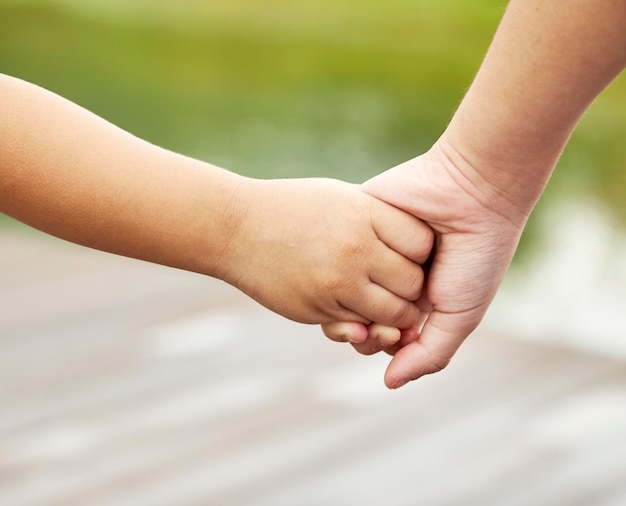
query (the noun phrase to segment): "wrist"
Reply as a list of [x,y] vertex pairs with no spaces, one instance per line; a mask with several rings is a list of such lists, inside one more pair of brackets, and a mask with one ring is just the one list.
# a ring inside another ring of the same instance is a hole
[[195,268],[190,269],[232,284],[236,283],[237,273],[241,271],[240,258],[243,224],[251,209],[251,199],[254,195],[251,187],[254,180],[211,166],[206,182],[204,194],[197,202],[197,207],[192,214],[197,217],[199,223],[193,228],[195,248],[191,247]]
[[151,181],[151,191],[145,213],[149,217],[141,221],[144,252],[140,255],[128,255],[225,280],[231,270],[230,251],[234,237],[247,211],[246,200],[240,197],[240,188],[247,178],[212,165],[177,154],[157,149],[157,154],[152,161],[150,173]]
[[440,157],[448,167],[457,172],[458,176],[467,182],[467,190],[490,207],[500,211],[515,221],[526,220],[546,186],[561,153],[563,145],[559,144],[553,148],[544,152],[521,156],[513,151],[496,149],[497,139],[491,144],[488,136],[464,135],[454,122],[449,127],[431,149],[432,156]]

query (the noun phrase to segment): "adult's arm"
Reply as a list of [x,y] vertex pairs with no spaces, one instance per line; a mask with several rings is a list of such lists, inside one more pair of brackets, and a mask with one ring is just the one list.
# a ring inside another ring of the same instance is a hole
[[626,0],[511,0],[481,67],[445,132],[429,152],[377,176],[363,185],[365,191],[405,210],[426,221],[436,233],[435,252],[422,305],[431,311],[419,335],[412,331],[405,336],[386,373],[386,384],[395,389],[409,381],[444,368],[464,340],[481,321],[508,267],[527,219],[544,188],[577,122],[594,99],[626,67]]

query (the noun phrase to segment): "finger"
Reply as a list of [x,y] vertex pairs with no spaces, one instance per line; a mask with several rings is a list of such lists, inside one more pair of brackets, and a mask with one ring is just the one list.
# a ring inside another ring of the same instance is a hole
[[384,347],[390,346],[395,344],[401,339],[401,330],[395,327],[386,326],[378,323],[373,323],[368,326],[368,339],[374,339],[380,342],[380,344]]
[[385,382],[388,387],[393,389],[398,388],[410,381],[417,379],[422,376],[440,371],[446,367],[464,340],[476,328],[486,310],[483,306],[469,311],[451,314],[435,311],[431,312],[423,328],[418,340],[411,342],[397,351],[387,369],[385,376]]
[[368,336],[368,328],[361,323],[355,322],[334,322],[321,325],[324,335],[335,342],[349,342],[355,344],[364,342]]
[[417,218],[390,205],[380,202],[384,207],[376,206],[372,214],[372,225],[375,232],[381,241],[403,256],[411,259],[419,264],[423,264],[429,258],[434,242],[434,233],[429,226]]
[[416,304],[396,295],[388,290],[375,283],[369,283],[364,289],[356,291],[351,291],[346,295],[344,300],[339,301],[343,307],[370,320],[387,326],[399,328],[408,328],[414,325],[418,321],[419,317],[420,311]]
[[371,355],[379,352],[395,344],[400,340],[401,332],[399,329],[374,323],[367,327],[368,332],[367,339],[360,343],[352,343],[356,351],[364,355]]
[[372,252],[372,266],[370,270],[369,276],[371,280],[402,298],[413,301],[417,300],[421,296],[424,280],[424,271],[419,265],[397,253],[382,243],[379,243],[378,247]]
[[[410,343],[415,341],[419,339],[420,333],[421,324],[418,320],[418,324],[416,326],[406,329],[402,329],[400,338],[397,342],[392,345],[385,348],[384,350],[388,355],[394,356],[400,349],[404,347]],[[420,314],[420,320],[421,320],[424,313]]]

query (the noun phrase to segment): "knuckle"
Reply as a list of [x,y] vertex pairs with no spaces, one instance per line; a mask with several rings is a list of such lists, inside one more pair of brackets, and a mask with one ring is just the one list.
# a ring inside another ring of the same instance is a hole
[[408,298],[411,300],[417,300],[421,296],[422,292],[423,285],[424,279],[424,270],[420,267],[416,267],[410,274],[408,280]]
[[337,271],[326,268],[324,268],[322,273],[316,279],[315,284],[317,287],[318,294],[323,297],[332,294],[336,297],[338,295],[350,289],[351,280],[350,276],[342,276]]
[[341,243],[339,247],[341,255],[348,260],[352,262],[355,258],[359,258],[365,256],[369,256],[371,247],[370,243],[359,240],[351,240],[347,239]]
[[319,287],[319,295],[323,296],[325,294],[336,294],[344,290],[345,281],[335,276],[326,276],[318,283]]
[[401,303],[391,311],[391,318],[389,325],[399,328],[406,328],[414,324],[417,319],[418,308],[412,304],[405,301]]
[[414,247],[415,259],[420,263],[424,263],[429,257],[434,246],[435,238],[433,230],[424,224],[421,233],[415,235],[414,242]]
[[428,366],[428,373],[431,374],[440,372],[446,368],[449,364],[451,360],[451,357],[440,355],[432,355],[431,353],[430,360]]

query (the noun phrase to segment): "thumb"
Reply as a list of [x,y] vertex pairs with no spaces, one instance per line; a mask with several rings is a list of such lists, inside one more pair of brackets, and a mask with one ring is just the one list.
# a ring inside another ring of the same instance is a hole
[[418,339],[401,348],[393,357],[385,374],[385,384],[392,389],[397,389],[409,382],[428,374],[439,372],[447,366],[456,352],[463,342],[479,324],[486,310],[485,305],[471,310],[455,313],[447,313],[433,310],[426,321]]

